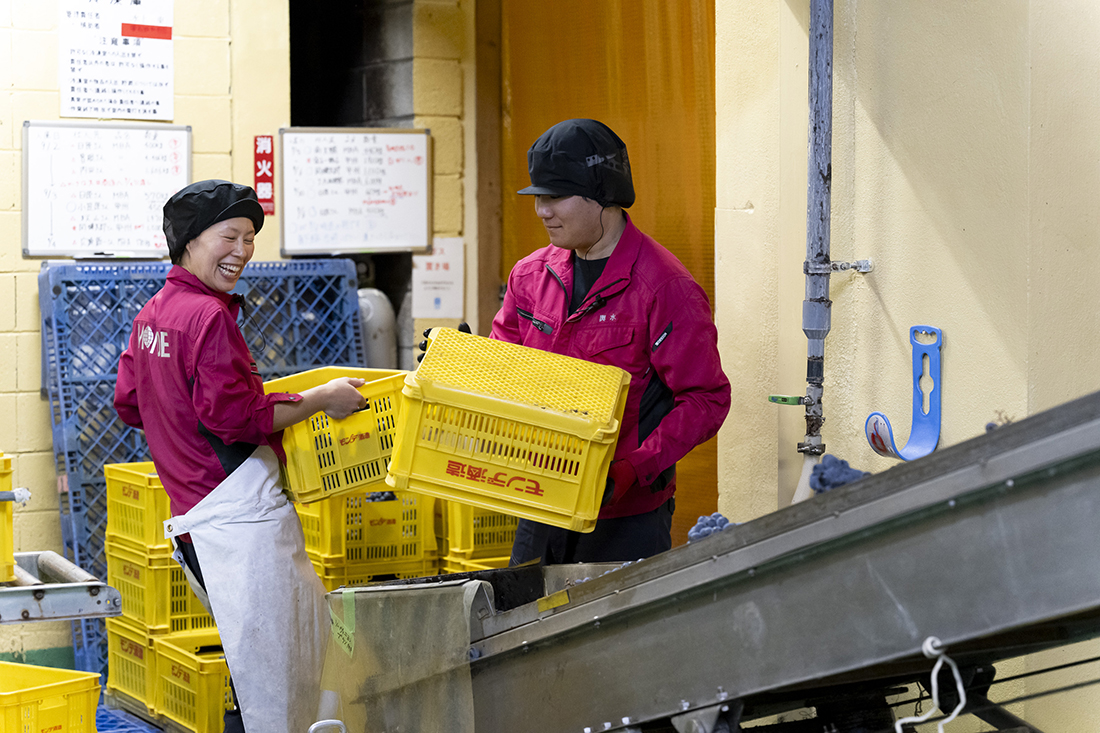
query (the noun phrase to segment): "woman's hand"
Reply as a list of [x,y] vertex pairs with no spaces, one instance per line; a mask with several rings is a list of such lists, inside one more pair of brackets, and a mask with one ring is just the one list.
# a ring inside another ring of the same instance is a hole
[[338,377],[325,384],[311,389],[320,391],[321,409],[331,418],[338,420],[345,419],[355,412],[364,408],[367,402],[366,398],[357,390],[366,383],[363,379],[347,377]]
[[294,402],[283,402],[275,404],[272,431],[282,430],[294,424],[307,419],[318,412],[325,412],[330,418],[338,420],[346,418],[366,406],[366,399],[357,389],[367,383],[362,379],[347,377],[339,377],[324,384],[300,392],[301,400]]

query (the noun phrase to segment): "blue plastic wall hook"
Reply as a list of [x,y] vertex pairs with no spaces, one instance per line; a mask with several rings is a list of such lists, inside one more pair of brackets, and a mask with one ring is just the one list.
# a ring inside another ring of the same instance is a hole
[[[942,330],[931,326],[917,325],[910,328],[910,339],[912,346],[913,384],[913,409],[912,426],[907,444],[901,451],[896,446],[891,425],[887,417],[880,412],[871,412],[865,424],[865,434],[872,448],[880,455],[909,461],[930,454],[938,445],[941,423],[941,354],[943,343]],[[924,411],[925,395],[920,381],[925,375],[925,358],[927,358],[927,376],[932,381],[928,394],[928,411]],[[935,340],[931,343],[923,343],[917,340],[917,334],[933,335]]]

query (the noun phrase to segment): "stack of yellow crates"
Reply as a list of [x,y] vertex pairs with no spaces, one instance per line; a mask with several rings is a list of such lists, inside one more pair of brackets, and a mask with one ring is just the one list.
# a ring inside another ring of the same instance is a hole
[[[0,583],[7,582],[14,580],[14,551],[13,502],[7,501],[0,501]],[[6,456],[0,450],[0,492],[12,491],[12,475],[11,458]]]
[[[298,393],[342,376],[362,379],[367,383],[359,389],[365,398],[365,407],[344,420],[333,420],[321,411],[283,431],[283,446],[286,457],[284,484],[293,498],[303,527],[307,552],[326,589],[362,585],[375,579],[417,577],[436,574],[439,562],[434,533],[434,499],[409,492],[390,493],[385,481],[400,418],[400,394],[407,371],[340,367],[323,367],[265,382],[264,391]],[[379,502],[380,491],[394,498]]]
[[106,535],[108,583],[121,593],[123,616],[107,619],[108,645],[108,678],[105,695],[108,702],[150,721],[200,733],[220,733],[224,711],[232,707],[227,670],[214,621],[191,590],[183,571],[172,557],[172,543],[163,537],[163,521],[170,516],[169,501],[151,462],[105,465],[108,517]]

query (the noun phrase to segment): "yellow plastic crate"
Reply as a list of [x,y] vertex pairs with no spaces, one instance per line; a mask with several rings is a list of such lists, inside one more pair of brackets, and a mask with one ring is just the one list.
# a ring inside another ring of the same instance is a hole
[[389,501],[369,501],[366,496],[372,492],[360,490],[307,504],[295,504],[303,529],[307,554],[322,560],[342,560],[351,563],[386,563],[418,561],[435,553],[434,512],[434,498],[407,492],[396,492],[397,499]]
[[156,667],[153,637],[135,623],[124,618],[107,618],[106,622],[108,657],[108,675],[106,688],[109,693],[121,695],[144,706],[147,714],[154,714]]
[[620,369],[446,329],[437,329],[420,367],[404,379],[400,428],[387,483],[398,489],[414,491],[582,532],[594,529],[625,405],[630,374]]
[[314,568],[327,591],[332,591],[342,587],[358,587],[371,582],[397,578],[403,579],[432,576],[438,574],[439,568],[438,559],[432,558],[412,562],[381,564],[344,563],[339,561],[327,562],[311,558]]
[[0,661],[0,733],[38,733],[42,731],[53,733],[96,733],[95,717],[100,693],[100,679],[98,673],[81,672]]
[[108,584],[118,590],[121,596],[123,616],[133,620],[153,633],[183,632],[214,627],[214,621],[191,590],[182,569],[176,561],[169,556],[148,555],[109,541],[106,547]]
[[222,733],[224,712],[234,707],[229,680],[229,671],[220,646],[220,639],[215,631],[199,631],[153,638],[153,643],[156,654],[156,710],[158,714],[190,731],[197,733]]
[[[9,501],[1,501],[0,506],[0,582],[6,582],[14,580],[14,536],[13,515],[14,503]],[[0,491],[12,491],[12,476],[11,459],[0,452]]]
[[171,517],[169,496],[165,493],[152,461],[124,464],[110,464],[103,466],[106,482],[107,516],[106,538],[110,541],[129,543],[151,554],[171,554],[173,550],[170,540],[164,538],[163,521]]
[[448,555],[440,561],[440,572],[445,574],[454,573],[461,573],[503,568],[509,567],[510,555],[489,558],[469,559],[457,556]]
[[385,490],[386,471],[392,452],[398,417],[399,397],[405,372],[394,370],[362,369],[338,367],[324,367],[265,382],[266,393],[279,392],[298,393],[341,376],[362,378],[368,382],[359,390],[368,400],[367,407],[343,420],[332,420],[322,411],[286,429],[283,434],[283,447],[288,459],[284,474],[286,487],[296,501],[306,503],[360,489],[372,491]]
[[510,555],[519,518],[499,512],[455,502],[447,502],[447,520],[446,524],[447,552],[449,556],[467,559],[490,558]]

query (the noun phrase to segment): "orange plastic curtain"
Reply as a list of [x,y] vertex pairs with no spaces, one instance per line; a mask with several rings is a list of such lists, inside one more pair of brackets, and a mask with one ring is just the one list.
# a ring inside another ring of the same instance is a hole
[[[714,300],[713,260],[715,187],[714,1],[710,0],[502,0],[502,177],[503,181],[502,282],[517,260],[548,243],[543,227],[533,212],[533,198],[513,193],[528,184],[526,150],[544,130],[562,119],[587,116],[607,123],[628,145],[637,200],[628,212],[637,226],[675,253]],[[716,504],[715,448],[712,440],[679,464],[675,540],[682,540],[699,514],[711,512]]]

